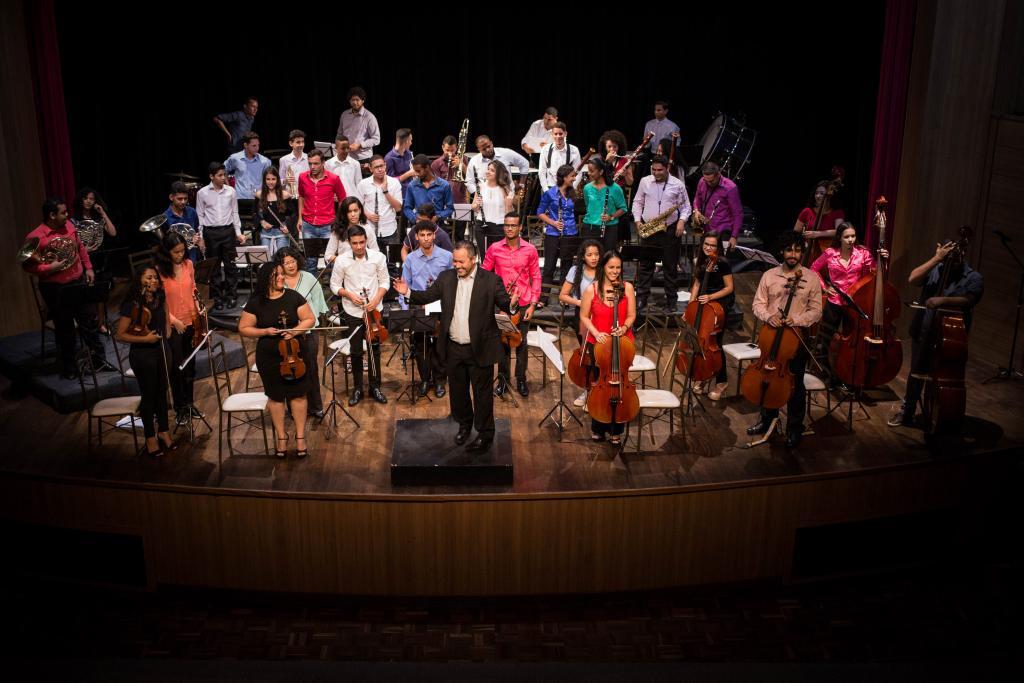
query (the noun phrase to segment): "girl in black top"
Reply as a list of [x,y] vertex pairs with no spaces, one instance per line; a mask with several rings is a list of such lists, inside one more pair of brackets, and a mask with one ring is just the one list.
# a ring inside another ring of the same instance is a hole
[[[727,313],[734,303],[734,285],[731,267],[721,247],[721,238],[719,233],[708,232],[703,236],[701,252],[698,256],[690,293],[692,301],[696,300],[703,304],[716,300]],[[716,378],[716,386],[708,391],[709,399],[719,400],[727,387],[727,368],[724,362]],[[699,291],[712,254],[718,257],[708,273],[708,283],[706,291]],[[722,330],[717,336],[717,343],[721,347],[724,336],[724,324]],[[703,391],[705,387],[699,387],[695,390]]]
[[[269,256],[273,257],[276,250],[292,243],[283,232],[295,230],[297,210],[293,199],[287,189],[282,186],[278,170],[272,165],[264,170],[261,189],[255,195],[253,223],[259,226],[261,244],[268,247]],[[282,222],[285,227],[281,227]]]
[[[130,344],[129,362],[138,383],[142,400],[139,409],[146,439],[146,452],[153,457],[157,457],[176,448],[168,432],[167,369],[163,341],[169,334],[168,321],[164,304],[164,295],[158,274],[154,266],[146,266],[138,274],[133,287],[122,303],[116,336],[119,341]],[[150,320],[145,330],[140,334],[131,332],[129,328],[139,321],[141,308],[150,312]],[[154,417],[158,426],[154,430]]]

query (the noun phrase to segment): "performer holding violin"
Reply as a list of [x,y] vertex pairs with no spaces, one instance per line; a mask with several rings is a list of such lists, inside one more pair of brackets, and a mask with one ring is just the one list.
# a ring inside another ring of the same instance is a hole
[[[713,363],[719,368],[715,374],[715,386],[707,391],[712,400],[719,400],[727,388],[728,377],[726,364],[721,351],[724,336],[726,311],[732,307],[734,300],[734,283],[730,264],[723,254],[721,237],[719,233],[705,233],[702,239],[702,249],[697,259],[694,279],[690,293],[690,302],[684,315],[689,323],[697,328],[698,334],[705,327],[714,338],[713,344],[701,344],[707,348],[713,348],[718,357]],[[702,393],[707,387],[694,388],[697,393]],[[697,325],[698,309],[702,309],[699,314],[701,324]],[[705,363],[709,360],[705,351]]]
[[967,351],[967,333],[970,327],[973,309],[980,301],[984,292],[983,276],[967,264],[965,254],[970,235],[970,228],[962,228],[959,240],[937,245],[934,255],[910,273],[909,284],[923,285],[921,297],[923,307],[918,308],[910,327],[912,341],[911,366],[901,409],[887,422],[891,426],[911,426],[927,378],[929,385],[925,403],[931,410],[932,432],[941,427],[951,431],[958,430],[964,414],[966,397],[963,380]]
[[484,258],[482,269],[493,272],[500,277],[510,295],[517,293],[520,306],[527,306],[520,318],[513,316],[512,321],[520,331],[518,335],[502,334],[502,343],[505,350],[499,362],[499,381],[494,393],[500,397],[508,390],[512,349],[516,349],[516,385],[518,393],[524,397],[530,395],[526,377],[528,357],[528,348],[525,341],[531,319],[540,296],[542,282],[538,253],[535,247],[527,241],[521,239],[521,217],[516,211],[510,211],[505,216],[503,226],[505,239],[491,245]]
[[262,266],[257,276],[253,294],[245,305],[238,326],[239,335],[257,339],[256,364],[268,399],[268,406],[275,432],[275,456],[283,459],[286,455],[288,435],[285,429],[285,403],[287,400],[296,427],[297,457],[302,459],[308,455],[305,433],[307,412],[307,396],[313,376],[305,366],[302,344],[299,340],[304,331],[313,328],[315,320],[311,307],[301,294],[285,287],[283,270],[278,264],[268,263]]
[[748,435],[765,434],[778,416],[780,405],[787,405],[787,446],[796,447],[802,438],[805,409],[805,391],[803,379],[808,357],[803,338],[806,329],[820,320],[822,313],[822,291],[819,278],[804,274],[801,264],[804,248],[803,236],[793,231],[784,241],[782,251],[783,263],[764,273],[757,288],[753,302],[753,314],[766,325],[759,337],[761,357],[749,366],[742,379],[741,390],[744,396],[761,408],[758,422],[746,430]]
[[[625,424],[636,416],[639,406],[635,389],[629,380],[628,369],[634,356],[632,326],[636,316],[636,298],[632,284],[622,281],[622,260],[617,251],[607,251],[598,263],[596,281],[583,294],[580,316],[581,334],[585,336],[586,352],[591,356],[593,365],[601,368],[601,378],[593,387],[586,402],[591,416],[592,440],[599,441],[607,439],[614,445],[619,445]],[[615,406],[615,411],[610,410],[610,400]]]
[[201,316],[193,262],[187,257],[187,241],[178,233],[168,232],[163,236],[156,252],[156,266],[163,283],[170,326],[168,345],[170,349],[171,373],[171,386],[177,425],[185,425],[192,417],[203,418],[203,414],[193,405],[193,390],[195,375],[195,357],[181,370],[177,369],[192,352],[205,331],[196,340],[196,325]]
[[163,341],[168,336],[169,326],[165,305],[164,293],[158,273],[152,266],[147,266],[138,272],[132,287],[122,303],[116,336],[119,341],[130,344],[129,361],[140,389],[141,399],[139,415],[143,423],[147,455],[156,457],[177,449],[168,432],[168,415],[167,392],[168,380],[167,363]]
[[[370,396],[378,403],[386,404],[387,400],[380,388],[381,383],[380,344],[383,336],[374,333],[375,326],[386,338],[386,332],[380,324],[380,312],[383,308],[382,301],[390,286],[386,257],[382,252],[367,248],[367,231],[361,226],[356,225],[349,228],[348,239],[350,250],[340,255],[334,262],[330,284],[331,291],[342,298],[341,323],[356,332],[350,337],[350,357],[352,362],[353,388],[349,400],[349,406],[356,406],[363,398],[363,373],[364,339],[368,339],[371,355],[369,373]],[[374,317],[369,331],[366,319],[368,314]]]
[[[314,328],[319,326],[321,317],[330,311],[324,299],[322,286],[317,278],[301,268],[300,264],[304,264],[304,255],[292,245],[278,249],[274,256],[274,262],[282,267],[284,278],[284,287],[299,292],[308,303],[314,315]],[[319,341],[317,334],[305,334],[302,339],[305,344],[304,355],[308,370],[312,376],[307,397],[308,413],[318,419],[322,419],[323,413],[318,355]]]

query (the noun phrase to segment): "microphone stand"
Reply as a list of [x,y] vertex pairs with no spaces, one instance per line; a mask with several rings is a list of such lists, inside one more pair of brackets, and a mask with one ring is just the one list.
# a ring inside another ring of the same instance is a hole
[[1014,322],[1014,329],[1007,367],[999,367],[997,374],[984,380],[982,384],[1008,379],[1013,380],[1024,379],[1024,372],[1014,366],[1022,306],[1024,306],[1024,264],[1009,245],[1009,238],[1000,231],[994,231],[1000,239],[1005,249],[1021,269]]

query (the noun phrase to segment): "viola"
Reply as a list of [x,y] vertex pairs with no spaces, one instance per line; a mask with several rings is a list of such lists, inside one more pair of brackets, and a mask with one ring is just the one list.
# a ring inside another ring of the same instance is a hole
[[[306,373],[306,366],[301,356],[301,344],[297,338],[293,337],[289,339],[282,338],[278,343],[278,351],[281,357],[279,371],[282,378],[289,381],[300,380]],[[289,329],[286,313],[281,311],[279,321],[282,329]]]
[[[963,311],[948,309],[937,309],[925,334],[926,344],[931,357],[930,371],[923,397],[924,412],[930,434],[955,434],[960,432],[966,409],[965,369],[968,355],[967,328]],[[962,259],[974,234],[970,227],[961,227],[955,249],[946,256],[943,262],[943,273],[936,296],[945,296],[954,260]]]
[[[683,316],[686,323],[693,327],[697,334],[699,342],[699,350],[691,349],[684,338],[680,337],[675,363],[677,369],[682,373],[689,373],[692,381],[705,381],[717,375],[724,363],[724,357],[721,348],[718,344],[718,334],[722,331],[725,320],[725,313],[722,305],[715,301],[711,301],[706,304],[701,304],[697,297],[689,302]],[[718,254],[712,254],[708,259],[698,294],[703,294],[707,289],[711,272],[717,263]],[[689,361],[692,355],[692,367]]]
[[[597,384],[592,387],[588,396],[587,406],[592,418],[607,424],[629,423],[640,412],[639,400],[634,383],[630,380],[628,372],[635,356],[634,342],[628,337],[609,335],[604,343],[594,345],[594,360],[600,371],[600,378]],[[619,327],[618,304],[624,293],[624,286],[620,281],[613,286],[613,329]]]
[[839,330],[834,336],[830,346],[833,370],[838,378],[848,386],[858,388],[869,388],[884,385],[896,377],[902,365],[903,359],[902,343],[896,336],[896,321],[900,312],[900,299],[898,290],[886,280],[885,262],[880,253],[885,247],[886,228],[885,197],[880,197],[876,202],[875,225],[879,231],[878,265],[874,274],[864,276],[846,292],[860,308],[871,317],[867,320],[862,319],[854,307],[844,308],[844,316]]
[[[789,367],[790,362],[800,350],[802,343],[797,330],[787,325],[776,328],[766,324],[761,330],[758,342],[761,355],[758,360],[750,364],[742,376],[740,388],[742,395],[753,404],[769,409],[777,409],[787,404],[792,393],[794,379]],[[788,318],[792,303],[799,288],[803,277],[802,269],[798,267],[788,281],[787,287],[789,291],[784,308],[781,313],[783,319]]]

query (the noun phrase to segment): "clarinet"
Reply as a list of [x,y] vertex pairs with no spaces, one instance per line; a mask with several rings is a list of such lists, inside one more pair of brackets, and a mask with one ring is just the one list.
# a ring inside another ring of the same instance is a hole
[[[607,214],[607,211],[609,202],[610,186],[606,185],[602,215]],[[603,219],[602,220],[601,238],[604,238],[607,226]]]
[[[374,214],[376,214],[378,218],[375,227],[379,235],[379,224],[380,220],[379,211],[379,199],[380,191],[375,186],[374,199]],[[385,177],[385,187],[387,183],[387,179]]]

